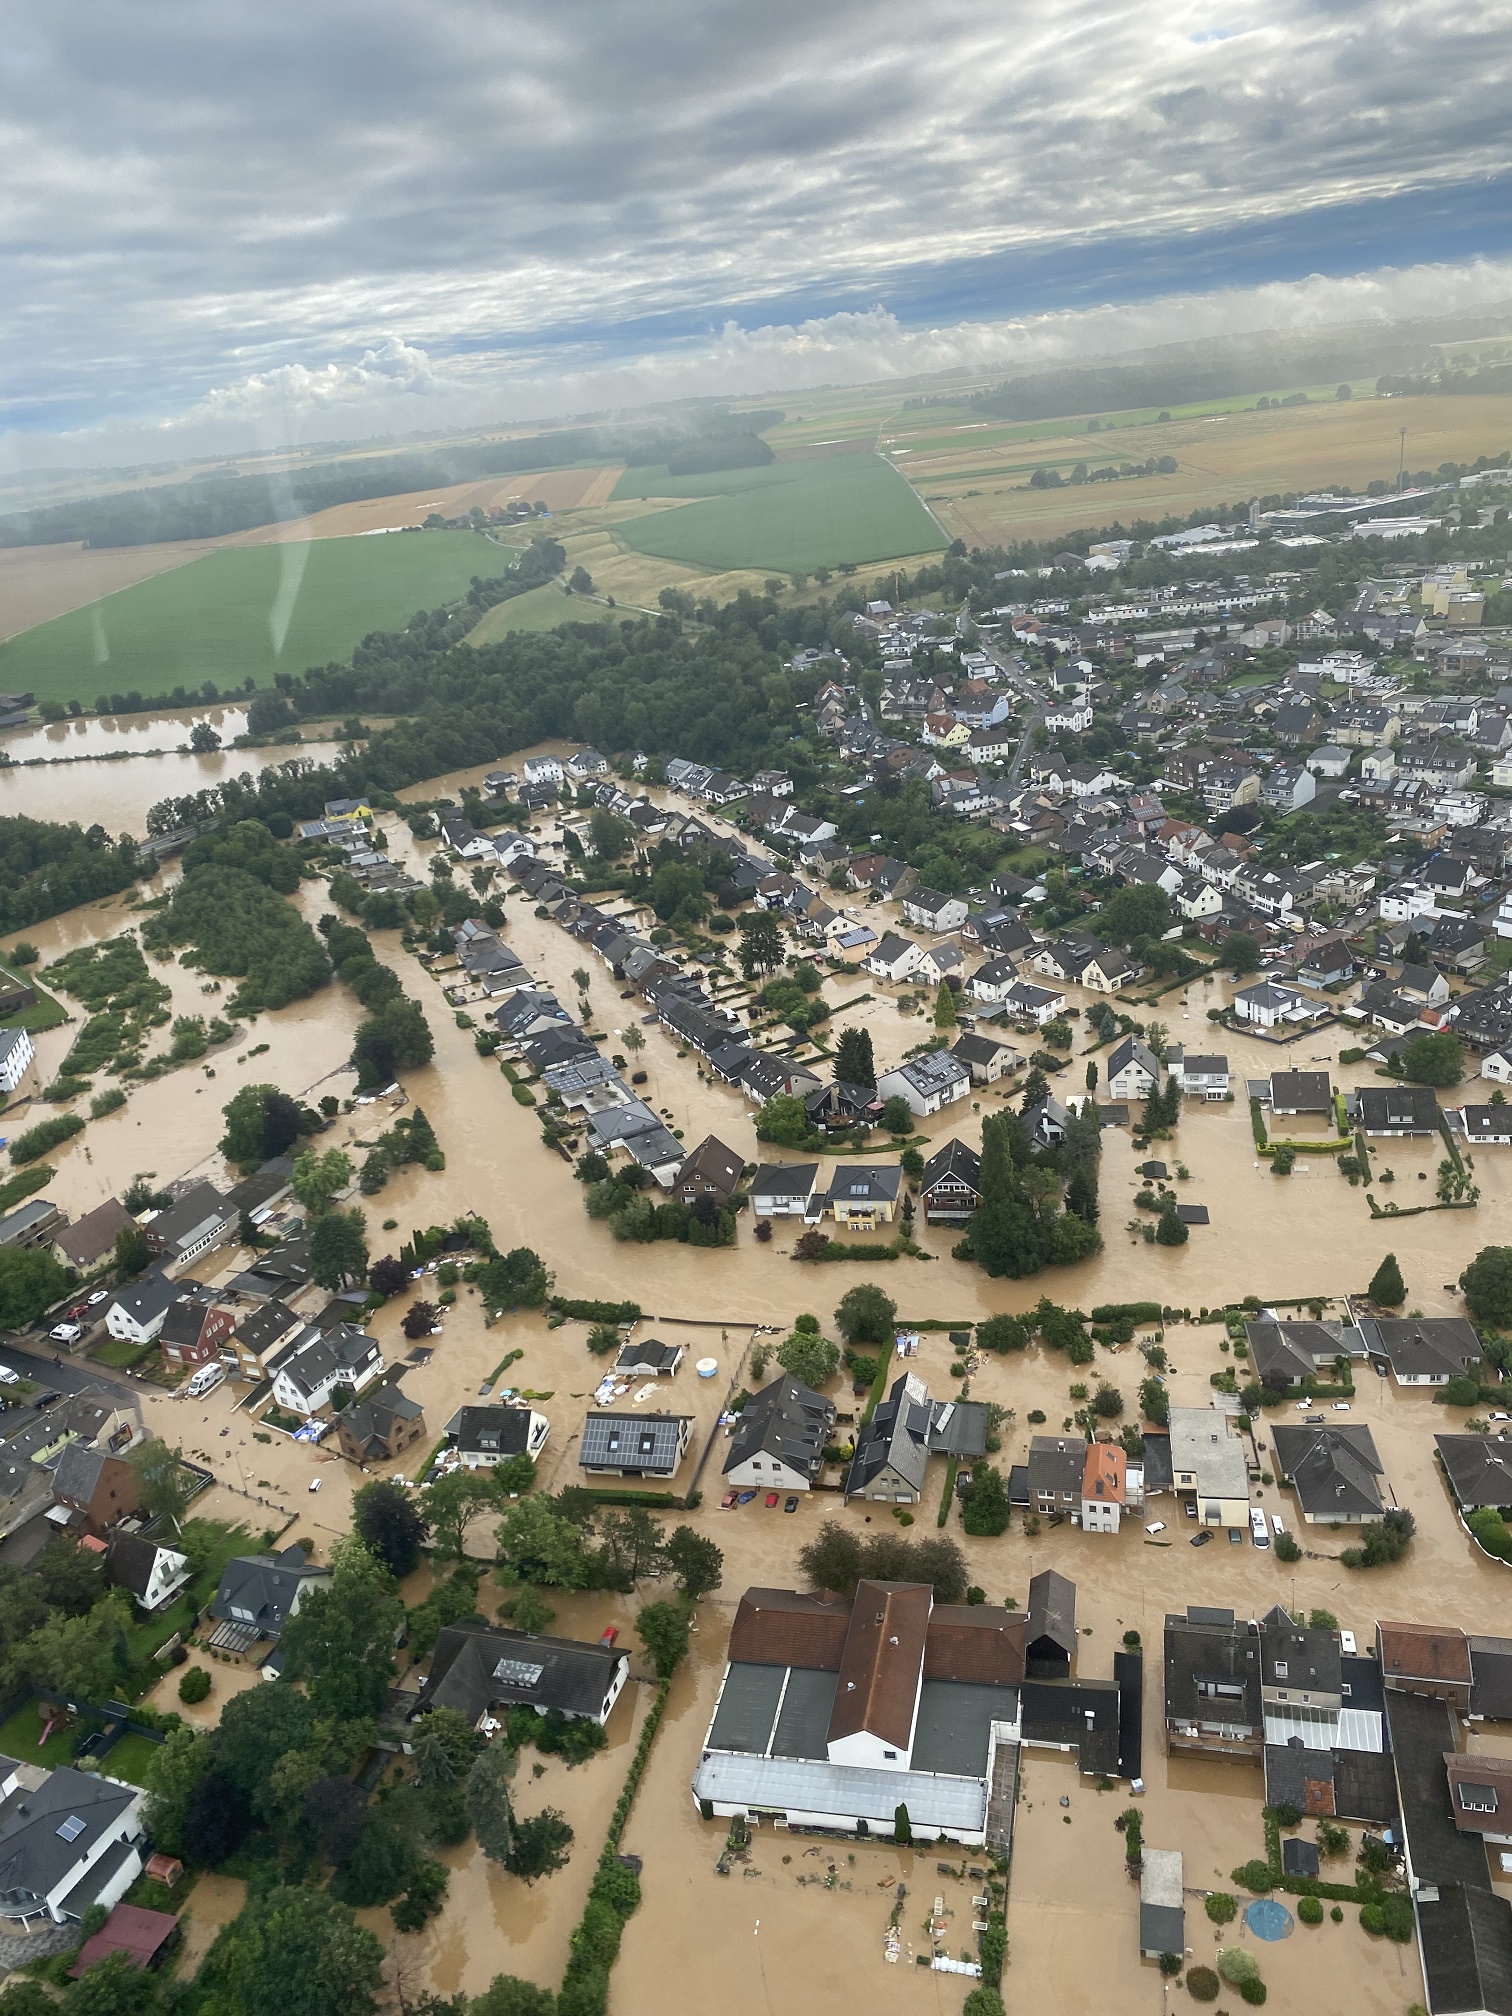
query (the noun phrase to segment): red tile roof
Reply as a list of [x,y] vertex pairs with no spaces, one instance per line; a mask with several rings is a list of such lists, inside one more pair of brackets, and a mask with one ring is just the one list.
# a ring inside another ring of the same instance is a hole
[[863,1581],[858,1587],[842,1660],[828,1735],[830,1742],[864,1731],[906,1752],[910,1746],[933,1596],[928,1585]]

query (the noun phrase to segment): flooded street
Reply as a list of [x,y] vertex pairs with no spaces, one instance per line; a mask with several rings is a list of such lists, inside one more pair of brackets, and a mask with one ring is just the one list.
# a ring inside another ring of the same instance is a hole
[[[1488,1149],[1477,1158],[1480,1209],[1373,1221],[1364,1196],[1320,1158],[1279,1179],[1255,1153],[1243,1080],[1338,1057],[1340,1030],[1282,1049],[1207,1024],[1228,983],[1204,981],[1148,1010],[1189,1048],[1225,1050],[1238,1094],[1231,1105],[1187,1105],[1175,1138],[1150,1152],[1191,1172],[1176,1191],[1212,1214],[1178,1250],[1147,1244],[1133,1199],[1142,1182],[1127,1129],[1105,1129],[1101,1178],[1103,1254],[1080,1267],[998,1282],[950,1256],[955,1233],[917,1226],[923,1258],[798,1268],[787,1228],[763,1248],[744,1213],[733,1249],[622,1245],[584,1213],[581,1187],[502,1077],[395,934],[374,933],[376,948],[425,1004],[437,1042],[434,1063],[405,1077],[405,1094],[429,1116],[448,1158],[444,1173],[405,1168],[364,1205],[373,1255],[395,1249],[411,1229],[480,1211],[501,1247],[533,1246],[569,1295],[638,1300],[646,1314],[637,1333],[687,1345],[683,1369],[630,1403],[695,1416],[693,1452],[676,1482],[686,1491],[707,1445],[700,1507],[684,1516],[725,1551],[723,1587],[706,1602],[623,1843],[644,1860],[644,1903],[627,1928],[611,1991],[615,2016],[635,2016],[666,2001],[669,1953],[677,1953],[677,2004],[812,2016],[859,1992],[882,2011],[958,2012],[970,1982],[912,1964],[936,1895],[961,1929],[948,1946],[973,1949],[971,1880],[937,1875],[932,1852],[758,1834],[748,1863],[715,1875],[725,1826],[701,1821],[687,1787],[718,1691],[733,1607],[749,1584],[797,1585],[797,1553],[826,1517],[864,1527],[873,1514],[815,1493],[789,1518],[761,1504],[720,1511],[721,1407],[760,1325],[782,1333],[807,1308],[825,1324],[848,1286],[875,1278],[908,1318],[971,1321],[1048,1297],[1067,1306],[1148,1298],[1196,1312],[1253,1293],[1266,1300],[1359,1291],[1388,1247],[1399,1256],[1413,1310],[1457,1312],[1453,1280],[1479,1246],[1508,1237],[1512,1154]],[[1470,1547],[1436,1472],[1432,1436],[1465,1416],[1365,1374],[1349,1417],[1372,1428],[1390,1497],[1414,1511],[1419,1534],[1398,1565],[1352,1574],[1337,1562],[1348,1536],[1301,1525],[1289,1492],[1255,1487],[1307,1549],[1292,1569],[1247,1544],[1194,1550],[1174,1498],[1153,1506],[1168,1530],[1152,1539],[1134,1519],[1115,1537],[1013,1526],[998,1540],[958,1538],[989,1600],[1025,1603],[1031,1575],[1052,1566],[1076,1581],[1081,1672],[1105,1678],[1125,1631],[1139,1631],[1146,1656],[1146,1841],[1185,1852],[1188,1887],[1209,1887],[1262,1848],[1258,1771],[1165,1757],[1159,1694],[1163,1615],[1202,1602],[1258,1616],[1273,1604],[1330,1610],[1366,1643],[1376,1617],[1451,1618],[1471,1629],[1512,1632],[1512,1577]],[[1094,1970],[1155,2016],[1167,2001],[1156,1970],[1137,1961],[1137,1899],[1112,1822],[1128,1793],[1095,1794],[1058,1755],[1029,1752],[1010,1888],[1007,2000],[1079,2008]],[[503,1875],[468,1846],[448,1854],[453,1888],[440,1919],[398,1947],[437,1994],[476,1993],[500,1970],[555,1984],[651,1690],[635,1685],[614,1711],[609,1752],[574,1770],[523,1752],[516,1792],[522,1812],[558,1805],[578,1832],[570,1866],[531,1889]],[[60,1151],[50,1196],[76,1214],[142,1173],[220,1177],[221,1106],[249,1080],[344,1094],[356,1002],[335,984],[301,1004],[257,1018],[229,1048],[148,1086]],[[502,1375],[552,1422],[539,1479],[549,1489],[577,1480],[577,1437],[603,1364],[585,1350],[586,1326],[522,1312],[487,1326],[475,1292],[461,1287],[428,1363],[407,1370],[404,1389],[424,1406],[428,1450],[455,1408]],[[198,1403],[139,1387],[153,1429],[212,1462],[221,1480],[195,1510],[328,1546],[349,1527],[351,1495],[364,1477],[334,1454],[257,1430],[228,1384]],[[1324,2005],[1394,2016],[1422,1995],[1414,1951],[1366,1938],[1351,1914],[1262,1951],[1263,1971],[1283,2009],[1325,1984]],[[1023,1462],[1038,1413],[1052,1432],[1073,1414],[1072,1382],[1105,1378],[1121,1390],[1129,1420],[1145,1364],[1132,1344],[1079,1371],[1040,1347],[981,1366],[971,1394],[1009,1409],[997,1463]],[[798,1158],[756,1143],[753,1108],[647,1026],[644,1094],[691,1147],[712,1132],[749,1161]],[[585,948],[506,890],[506,937],[536,976],[572,1006],[581,965],[606,1055],[638,1010]],[[830,1041],[850,1018],[865,1020],[884,1068],[931,1033],[886,987],[861,976],[825,979]],[[1207,1405],[1212,1375],[1230,1366],[1222,1326],[1175,1323],[1165,1332],[1174,1401]],[[1410,1206],[1431,1195],[1439,1144],[1379,1143],[1374,1195]],[[556,1598],[556,1631],[592,1638],[613,1622],[634,1650],[633,1621],[639,1595]],[[120,897],[37,927],[44,961],[131,924]],[[922,1125],[930,1140],[977,1139],[981,1116],[1001,1100],[994,1086]],[[913,1368],[938,1397],[956,1390],[948,1337],[925,1331]],[[383,1104],[342,1117],[321,1145],[360,1148],[391,1121]],[[201,975],[154,963],[181,1013],[214,1011]],[[390,1364],[405,1360],[402,1295],[371,1319]],[[388,819],[391,852],[423,874],[433,848]],[[193,1901],[196,1942],[214,1909],[235,1910],[230,1888],[201,1886]],[[882,1956],[897,1883],[907,1885],[898,1965]],[[1202,1958],[1215,1942],[1198,1898],[1188,1898],[1188,1942]],[[75,1031],[41,1038],[38,1083],[54,1074]],[[932,1532],[945,1470],[930,1469],[917,1529]],[[226,1248],[193,1271],[223,1281],[245,1262]],[[330,906],[323,883],[306,883],[297,900],[312,922]],[[1086,1022],[1059,1087],[1082,1089]],[[147,763],[88,772],[134,789]],[[241,1679],[218,1667],[207,1722]],[[1369,1068],[1332,1066],[1335,1084],[1373,1083]],[[131,825],[144,807],[119,800],[105,823]],[[504,1594],[485,1577],[479,1605],[491,1615]],[[712,1355],[718,1376],[699,1382],[692,1363]],[[483,1521],[470,1543],[487,1560],[492,1540]],[[416,1452],[379,1469],[414,1474]],[[364,1914],[388,1940],[388,1912]]]

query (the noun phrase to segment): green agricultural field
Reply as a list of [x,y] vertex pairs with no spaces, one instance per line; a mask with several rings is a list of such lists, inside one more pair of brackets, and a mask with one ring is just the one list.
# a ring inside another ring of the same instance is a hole
[[465,592],[473,576],[487,578],[505,572],[515,554],[478,534],[435,531],[224,548],[27,631],[0,646],[0,687],[48,699],[92,701],[102,692],[157,694],[214,681],[224,692],[250,679],[266,687],[275,674],[346,658],[366,634],[400,628],[417,610],[453,601]]
[[653,470],[629,471],[616,490],[616,498],[680,495],[701,500],[619,524],[618,536],[640,553],[719,571],[742,568],[788,573],[850,563],[864,564],[942,549],[947,540],[903,478],[876,455],[842,455],[676,479]]
[[550,630],[572,621],[590,622],[600,620],[609,613],[601,604],[566,595],[559,586],[547,583],[499,604],[485,612],[466,640],[469,644],[480,645],[493,642],[512,632]]

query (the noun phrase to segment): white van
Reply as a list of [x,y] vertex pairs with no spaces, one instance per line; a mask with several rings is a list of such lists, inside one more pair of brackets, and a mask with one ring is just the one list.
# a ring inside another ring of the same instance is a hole
[[1253,1544],[1258,1548],[1267,1548],[1270,1544],[1270,1533],[1265,1511],[1259,1507],[1251,1507],[1249,1516]]
[[226,1368],[218,1362],[211,1362],[198,1367],[188,1381],[184,1390],[186,1397],[193,1399],[203,1397],[225,1380]]

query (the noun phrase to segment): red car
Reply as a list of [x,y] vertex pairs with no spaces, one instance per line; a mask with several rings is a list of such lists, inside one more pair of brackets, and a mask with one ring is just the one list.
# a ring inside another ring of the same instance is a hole
[[617,1642],[618,1628],[610,1625],[601,1635],[599,1643],[602,1647],[612,1649]]
[[779,1504],[779,1495],[775,1492],[769,1492],[764,1501],[766,1509],[773,1509]]
[[730,1509],[735,1506],[737,1499],[737,1494],[733,1489],[724,1493],[721,1500],[721,1509]]

